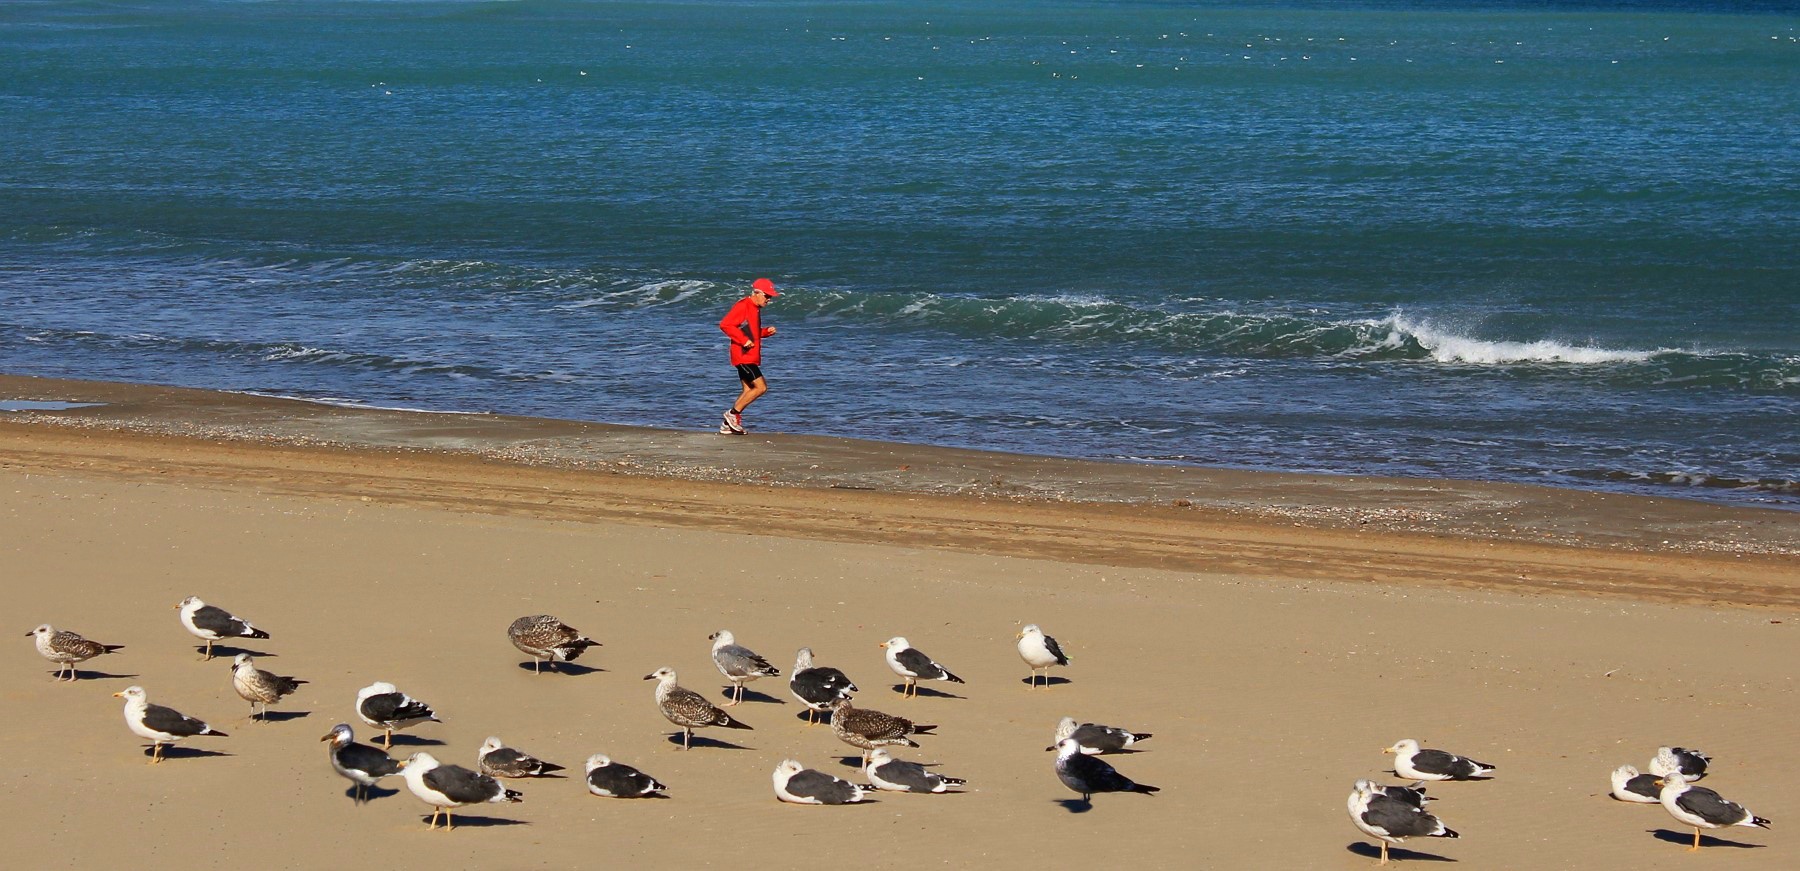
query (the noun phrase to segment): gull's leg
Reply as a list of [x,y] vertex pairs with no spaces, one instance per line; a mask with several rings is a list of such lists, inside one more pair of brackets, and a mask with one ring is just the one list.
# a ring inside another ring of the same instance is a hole
[[1381,841],[1380,844],[1381,852],[1379,865],[1383,865],[1387,864],[1388,858],[1388,846],[1386,841]]
[[1694,827],[1694,838],[1693,845],[1690,849],[1690,851],[1697,851],[1700,846],[1700,827]]
[[686,750],[690,748],[690,739],[692,732],[691,727],[684,727],[683,732],[683,749]]
[[453,819],[452,809],[448,807],[443,808],[446,822],[446,831],[452,831],[454,826]]

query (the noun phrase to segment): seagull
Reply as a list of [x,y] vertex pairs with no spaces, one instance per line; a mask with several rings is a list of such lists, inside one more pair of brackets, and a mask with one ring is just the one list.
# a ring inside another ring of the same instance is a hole
[[1661,777],[1660,802],[1676,820],[1694,828],[1694,841],[1690,851],[1698,850],[1700,843],[1700,829],[1734,826],[1752,826],[1770,828],[1770,820],[1756,816],[1742,806],[1727,800],[1711,789],[1690,785],[1688,778],[1679,773],[1670,773]]
[[922,793],[944,793],[967,783],[964,779],[946,777],[932,772],[919,763],[894,759],[885,748],[877,747],[869,751],[864,772],[874,787],[881,790]]
[[1368,780],[1357,780],[1347,802],[1347,810],[1357,828],[1379,841],[1381,851],[1379,864],[1387,864],[1389,844],[1399,844],[1412,837],[1431,837],[1460,838],[1459,834],[1448,828],[1434,816],[1405,800],[1393,797],[1384,787],[1380,787]]
[[534,673],[538,673],[542,664],[548,661],[554,669],[555,662],[572,662],[591,646],[600,646],[599,642],[589,639],[551,615],[533,615],[519,618],[508,627],[509,640],[521,651],[533,657]]
[[963,679],[950,672],[922,652],[911,646],[905,637],[897,636],[879,645],[886,649],[885,659],[890,668],[904,679],[903,698],[916,695],[917,681],[922,679],[945,680],[955,683],[966,683]]
[[1649,764],[1649,773],[1658,777],[1663,777],[1677,772],[1691,782],[1703,779],[1706,775],[1710,757],[1700,751],[1677,747],[1661,747]]
[[42,624],[26,635],[35,637],[36,650],[46,659],[57,664],[56,679],[61,681],[65,667],[69,675],[68,681],[73,682],[79,678],[74,665],[100,655],[112,653],[123,648],[123,645],[106,645],[87,640],[75,632],[54,629],[50,624]]
[[495,777],[520,778],[541,776],[562,770],[566,767],[545,762],[516,749],[504,747],[501,739],[491,735],[484,742],[478,752],[478,769],[483,774]]
[[112,695],[126,699],[123,714],[127,725],[132,732],[153,742],[151,765],[161,762],[163,746],[189,737],[200,736],[229,737],[226,733],[218,731],[201,721],[187,716],[167,707],[148,703],[145,691],[141,686],[132,686]]
[[728,714],[712,704],[699,694],[678,685],[676,671],[663,666],[643,679],[660,681],[654,693],[658,709],[670,722],[683,728],[683,750],[689,749],[693,729],[714,726],[750,730],[751,727],[735,720]]
[[328,758],[334,771],[354,784],[353,802],[359,804],[367,801],[366,790],[384,777],[400,773],[401,765],[389,757],[387,753],[372,746],[355,742],[352,726],[341,722],[319,740],[331,742]]
[[1426,790],[1418,780],[1413,785],[1380,785],[1375,787],[1376,790],[1390,798],[1418,808],[1422,809],[1427,802],[1436,801],[1435,797],[1426,796]]
[[413,794],[434,808],[428,828],[435,829],[439,812],[445,816],[447,831],[453,829],[452,808],[481,803],[520,802],[523,793],[503,787],[495,778],[454,765],[443,765],[427,752],[416,752],[403,763],[401,773]]
[[1082,795],[1084,801],[1091,802],[1091,794],[1109,792],[1131,792],[1153,795],[1160,787],[1138,784],[1116,771],[1111,765],[1095,757],[1082,754],[1079,744],[1072,738],[1065,738],[1053,747],[1057,754],[1055,769],[1058,776],[1065,786]]
[[777,677],[780,673],[766,659],[750,650],[735,643],[735,638],[730,631],[722,629],[708,637],[714,642],[712,648],[712,659],[719,671],[733,684],[734,698],[726,706],[734,706],[742,701],[743,683],[765,677]]
[[206,641],[203,659],[213,659],[212,648],[214,642],[226,638],[241,638],[268,639],[271,635],[222,609],[207,604],[197,597],[189,596],[176,605],[182,625],[192,634]]
[[630,766],[614,762],[604,754],[593,754],[586,762],[586,780],[589,792],[597,796],[620,798],[634,798],[649,797],[666,791],[667,787],[653,778]]
[[867,788],[820,771],[805,768],[797,760],[785,759],[774,769],[773,782],[776,797],[782,802],[819,805],[838,805],[862,802],[868,792]]
[[1049,686],[1048,668],[1059,665],[1067,666],[1070,662],[1055,638],[1045,635],[1037,625],[1031,624],[1023,627],[1017,636],[1017,649],[1020,656],[1031,668],[1031,687],[1035,689],[1038,670],[1044,670],[1046,679],[1045,686]]
[[358,691],[356,709],[359,718],[372,727],[384,730],[384,748],[391,748],[392,732],[426,722],[442,722],[427,704],[415,700],[400,691],[391,683],[378,681]]
[[832,704],[831,727],[838,738],[848,744],[863,750],[862,761],[865,766],[869,760],[869,752],[878,746],[899,744],[915,748],[921,746],[905,736],[915,734],[930,734],[938,726],[915,724],[908,719],[873,710],[854,708],[849,700],[841,698]]
[[237,694],[251,704],[253,711],[252,719],[258,719],[256,712],[260,705],[260,719],[267,720],[267,705],[279,702],[281,698],[296,692],[299,686],[309,682],[291,677],[281,676],[255,667],[253,658],[248,653],[240,653],[235,657],[232,672],[232,685]]
[[1615,799],[1627,802],[1653,804],[1659,803],[1661,788],[1656,774],[1641,774],[1633,765],[1623,765],[1612,772],[1610,796]]
[[1097,755],[1118,752],[1130,747],[1137,742],[1151,738],[1153,733],[1135,733],[1121,728],[1090,723],[1078,724],[1073,717],[1064,717],[1058,723],[1051,746],[1044,749],[1053,751],[1055,743],[1067,738],[1073,738],[1081,748],[1080,752],[1087,755]]
[[812,649],[803,646],[798,652],[795,665],[789,683],[792,694],[808,708],[808,724],[813,725],[815,712],[829,710],[832,702],[840,698],[847,698],[858,689],[843,672],[835,668],[814,666]]
[[1467,780],[1488,775],[1495,770],[1494,766],[1437,750],[1422,750],[1416,740],[1408,738],[1397,742],[1382,752],[1396,754],[1394,772],[1402,778],[1426,781]]

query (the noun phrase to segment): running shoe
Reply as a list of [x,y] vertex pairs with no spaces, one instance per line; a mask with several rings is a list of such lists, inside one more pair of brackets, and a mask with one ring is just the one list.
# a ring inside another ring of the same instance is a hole
[[721,432],[727,432],[733,434],[745,434],[746,432],[742,424],[741,413],[728,409],[722,414],[723,426]]

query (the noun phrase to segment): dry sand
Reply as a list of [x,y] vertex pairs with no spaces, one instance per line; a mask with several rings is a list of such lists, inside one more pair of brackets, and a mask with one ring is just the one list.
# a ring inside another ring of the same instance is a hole
[[[1478,868],[1793,868],[1799,801],[1786,776],[1800,715],[1792,674],[1800,639],[1800,515],[1464,482],[1380,481],[1083,464],[797,437],[720,438],[541,421],[386,414],[159,388],[0,378],[0,399],[95,400],[106,406],[45,414],[0,414],[0,570],[16,641],[3,678],[0,789],[9,865],[24,867],[517,867],[700,863],[767,868],[853,859],[878,865],[1362,868],[1375,860],[1343,810],[1353,780],[1387,776],[1381,748],[1408,736],[1500,766],[1494,781],[1434,785],[1435,809],[1463,838],[1409,842],[1401,864],[1428,867],[1427,855]],[[852,750],[804,720],[781,680],[763,680],[737,712],[755,731],[705,732],[694,751],[676,749],[643,675],[669,664],[690,687],[723,697],[705,636],[723,627],[787,671],[802,644],[860,683],[860,703],[941,726],[911,757],[971,782],[959,796],[881,795],[866,807],[812,808],[777,804],[768,775],[783,757],[853,778]],[[589,797],[577,777],[517,782],[525,803],[469,809],[455,833],[425,831],[425,807],[402,789],[354,807],[317,739],[350,714],[356,688],[386,679],[436,706],[446,722],[413,729],[404,745],[467,766],[487,734],[572,768],[602,750],[671,784],[669,800],[630,802]],[[1605,798],[1611,768],[1644,763],[1660,743],[1702,748],[1715,757],[1708,785],[1775,821],[1775,830],[1731,829],[1688,855],[1685,831],[1660,809]],[[274,637],[249,644],[264,667],[312,681],[260,725],[230,689],[228,656],[203,663],[170,606],[194,594],[253,619]],[[1115,765],[1160,795],[1107,795],[1085,808],[1055,779],[1045,747],[1063,714],[1156,733]],[[193,742],[151,767],[110,694],[131,684],[232,734]],[[576,674],[533,674],[503,635],[513,617],[552,612],[603,642]],[[23,634],[44,620],[127,649],[83,665],[83,681],[57,685]],[[903,702],[876,644],[901,633],[969,680]],[[1012,635],[1028,621],[1059,637],[1075,660],[1051,690],[1028,691]]]

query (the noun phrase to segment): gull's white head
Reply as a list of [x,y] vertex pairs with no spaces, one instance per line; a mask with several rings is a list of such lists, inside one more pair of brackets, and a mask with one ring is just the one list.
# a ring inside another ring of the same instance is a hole
[[334,747],[343,747],[354,741],[354,733],[351,726],[346,723],[338,723],[327,734],[321,737],[320,741],[330,741]]
[[440,763],[428,752],[420,751],[412,754],[402,764],[409,774],[417,773],[421,775],[426,772],[439,767]]
[[234,669],[253,665],[253,659],[251,655],[246,653],[238,653],[233,660],[233,667]]
[[176,605],[175,608],[183,610],[197,609],[206,605],[199,597],[193,596],[188,596]]
[[584,770],[591,773],[595,769],[611,765],[611,759],[606,755],[601,753],[597,753],[590,756],[586,761]]
[[26,635],[30,636],[34,635],[44,639],[54,634],[55,630],[50,624],[45,623],[38,626]]
[[798,650],[795,668],[796,672],[814,667],[813,666],[813,653],[810,647],[803,647]]
[[1071,736],[1077,728],[1077,721],[1072,717],[1065,716],[1058,722],[1054,737],[1058,742]]
[[802,771],[804,767],[799,761],[792,759],[785,759],[778,764],[774,771],[775,776],[778,780],[783,782]]
[[869,766],[877,766],[885,764],[893,759],[892,755],[884,748],[878,747],[870,751],[869,756]]
[[675,684],[677,677],[675,670],[666,666],[660,668],[645,676],[644,680],[658,680],[663,686]]
[[1024,638],[1028,636],[1040,636],[1043,634],[1040,628],[1035,624],[1026,624],[1020,631],[1017,636],[1019,638]]
[[1080,753],[1080,745],[1074,738],[1062,738],[1054,746],[1059,759],[1066,759],[1071,757]]
[[114,694],[114,697],[120,697],[125,698],[128,706],[133,705],[141,705],[146,703],[147,699],[146,691],[140,686],[133,685],[127,688]]
[[714,641],[713,649],[716,650],[722,647],[735,644],[735,637],[729,630],[721,629],[709,636],[709,640]]
[[1399,741],[1383,751],[1385,753],[1407,755],[1416,754],[1420,748],[1419,742],[1414,739],[1407,738]]
[[903,636],[896,636],[879,645],[891,651],[900,650],[910,647],[908,640]]
[[358,691],[357,697],[359,702],[372,696],[397,692],[396,686],[388,682],[382,681],[378,681]]
[[1656,785],[1665,792],[1672,789],[1678,792],[1684,788],[1690,781],[1687,777],[1678,772],[1673,772],[1659,777]]
[[497,750],[502,748],[503,744],[500,738],[496,736],[490,736],[485,739],[478,752],[480,756],[484,756]]

